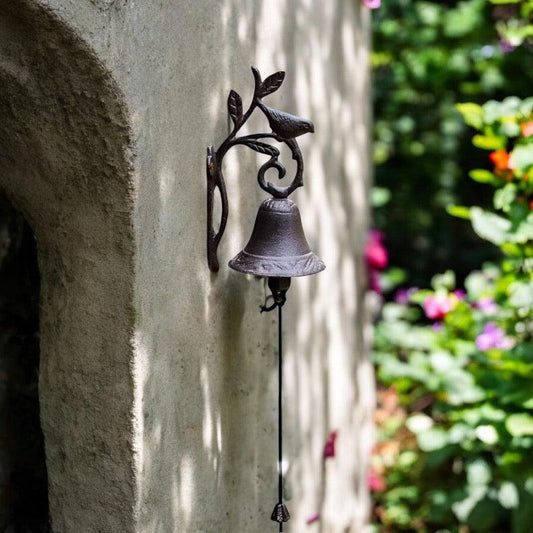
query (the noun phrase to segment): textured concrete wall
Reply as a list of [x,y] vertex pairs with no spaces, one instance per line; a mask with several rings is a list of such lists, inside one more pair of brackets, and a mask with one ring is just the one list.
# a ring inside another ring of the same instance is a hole
[[[301,210],[308,239],[327,264],[327,270],[312,279],[294,280],[287,305],[286,412],[289,505],[293,518],[287,531],[304,531],[306,518],[320,511],[322,520],[308,529],[330,533],[360,531],[366,513],[365,466],[369,443],[372,378],[364,344],[362,297],[363,278],[362,251],[367,218],[368,134],[368,15],[355,0],[273,0],[268,2],[236,0],[161,0],[155,3],[126,0],[26,0],[16,10],[8,0],[0,0],[0,74],[10,90],[0,97],[3,117],[0,129],[0,184],[28,217],[37,235],[43,281],[41,402],[48,463],[53,531],[172,532],[260,532],[275,528],[268,518],[276,498],[275,319],[257,311],[264,298],[264,284],[231,271],[223,265],[244,245],[263,194],[255,183],[258,158],[240,148],[227,156],[226,171],[231,208],[227,233],[220,251],[221,272],[211,275],[205,264],[205,146],[219,143],[227,133],[225,102],[230,87],[249,99],[253,82],[248,66],[256,65],[265,75],[282,68],[288,72],[283,88],[267,101],[274,106],[313,119],[317,134],[302,138],[307,185],[293,196]],[[323,465],[322,448],[329,431],[338,430],[337,456]]]

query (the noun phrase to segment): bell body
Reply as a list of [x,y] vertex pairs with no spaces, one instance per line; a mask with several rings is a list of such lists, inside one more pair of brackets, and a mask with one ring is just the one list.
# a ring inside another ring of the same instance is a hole
[[299,210],[294,202],[286,198],[272,198],[263,202],[260,206],[250,240],[243,250],[228,263],[231,268],[240,272],[267,277],[282,277],[287,278],[304,276],[314,274],[324,270],[325,266],[321,259],[311,251],[303,231]]

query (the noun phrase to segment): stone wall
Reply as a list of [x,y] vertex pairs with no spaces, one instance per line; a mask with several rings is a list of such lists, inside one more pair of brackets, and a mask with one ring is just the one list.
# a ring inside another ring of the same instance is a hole
[[[274,0],[267,2],[236,0],[19,0],[0,0],[0,185],[31,224],[38,241],[41,276],[41,412],[47,457],[52,523],[55,532],[194,532],[265,531],[275,527],[268,518],[276,498],[276,380],[275,317],[257,312],[264,299],[264,283],[229,270],[224,264],[244,245],[263,194],[254,182],[259,158],[241,148],[227,156],[226,173],[231,212],[220,254],[222,269],[211,275],[205,260],[205,147],[222,141],[227,133],[225,101],[231,87],[249,99],[252,85],[250,64],[265,73],[287,70],[285,85],[268,100],[274,106],[313,120],[317,134],[301,138],[306,166],[305,187],[294,194],[311,247],[326,261],[327,270],[311,279],[294,280],[287,303],[285,388],[289,505],[293,518],[287,531],[304,531],[306,519],[319,512],[322,519],[311,527],[326,533],[360,531],[366,515],[365,467],[371,441],[372,375],[364,339],[362,251],[367,221],[369,92],[368,81],[368,14],[356,0]],[[338,431],[336,457],[322,462],[322,448],[330,431]]]

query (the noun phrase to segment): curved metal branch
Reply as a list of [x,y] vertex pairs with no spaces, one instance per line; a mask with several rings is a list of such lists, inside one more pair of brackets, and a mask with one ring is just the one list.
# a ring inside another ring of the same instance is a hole
[[[269,160],[260,167],[257,178],[261,188],[276,198],[286,198],[297,188],[303,186],[303,168],[304,170],[303,158],[298,143],[293,139],[285,139],[274,133],[268,134],[255,134],[233,139],[228,145],[226,151],[236,145],[244,145],[255,151],[271,156]],[[271,138],[286,145],[292,153],[292,159],[296,161],[297,167],[295,175],[289,186],[278,186],[270,182],[265,180],[265,174],[268,169],[275,168],[278,172],[278,179],[283,179],[286,174],[286,169],[283,164],[279,162],[280,153],[278,149],[270,145],[254,142],[266,138]]]
[[[215,273],[219,268],[217,250],[226,226],[228,215],[228,201],[222,167],[223,158],[233,146],[244,145],[259,153],[271,156],[259,169],[257,179],[261,188],[276,198],[286,198],[297,188],[303,186],[303,158],[299,147],[294,137],[310,131],[314,131],[312,123],[284,112],[266,107],[260,99],[265,96],[274,92],[281,86],[284,78],[284,72],[276,72],[262,81],[259,71],[252,67],[255,83],[254,92],[250,105],[244,114],[242,110],[242,99],[235,91],[231,91],[228,100],[228,111],[234,125],[228,136],[215,151],[212,146],[208,147],[206,164],[207,184],[207,251],[209,268]],[[276,169],[280,181],[286,174],[286,169],[279,161],[280,152],[276,147],[260,141],[263,139],[272,139],[287,146],[297,164],[295,176],[289,186],[278,186],[265,179],[266,172],[271,169]],[[261,133],[237,137],[237,133],[248,120],[256,107],[260,108],[266,116],[272,129],[272,133]],[[217,188],[220,194],[222,211],[218,232],[213,227],[214,194]]]

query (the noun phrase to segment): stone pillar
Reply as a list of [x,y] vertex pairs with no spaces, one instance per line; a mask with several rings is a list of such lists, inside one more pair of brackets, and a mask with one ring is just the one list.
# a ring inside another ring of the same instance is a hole
[[[294,280],[286,310],[286,415],[289,506],[293,517],[286,531],[303,532],[309,517],[321,513],[314,530],[326,533],[361,532],[367,512],[366,465],[370,445],[373,380],[364,339],[363,293],[365,278],[362,256],[367,220],[369,95],[368,86],[369,13],[355,0],[274,0],[267,2],[236,0],[18,0],[0,0],[0,168],[0,184],[31,224],[38,241],[42,284],[41,307],[41,410],[49,476],[52,522],[55,533],[79,532],[214,533],[275,531],[268,518],[276,499],[276,377],[275,316],[258,314],[264,298],[264,283],[229,270],[225,263],[245,244],[263,194],[255,180],[259,158],[240,148],[227,156],[226,173],[231,213],[220,253],[221,271],[211,275],[205,261],[205,149],[227,135],[225,101],[231,87],[248,99],[253,85],[249,65],[256,65],[265,75],[280,69],[288,72],[282,89],[268,100],[274,106],[313,120],[317,134],[302,137],[301,145],[306,163],[305,188],[295,193],[309,242],[326,263],[328,269],[314,278]],[[336,457],[323,461],[322,450],[329,432],[338,431]]]

